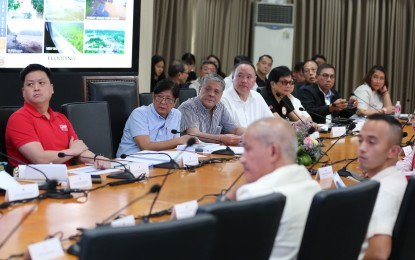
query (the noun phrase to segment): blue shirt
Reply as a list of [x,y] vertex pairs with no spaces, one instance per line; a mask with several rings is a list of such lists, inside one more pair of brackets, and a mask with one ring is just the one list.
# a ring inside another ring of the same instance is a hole
[[179,130],[180,128],[181,112],[174,108],[170,112],[166,119],[159,115],[155,109],[153,104],[149,104],[151,105],[138,107],[132,112],[127,121],[124,129],[122,138],[117,153],[117,158],[122,154],[132,154],[141,151],[141,149],[134,140],[134,137],[144,135],[149,136],[150,142],[156,142],[169,140],[181,136],[178,134],[172,134],[170,130],[174,129]]

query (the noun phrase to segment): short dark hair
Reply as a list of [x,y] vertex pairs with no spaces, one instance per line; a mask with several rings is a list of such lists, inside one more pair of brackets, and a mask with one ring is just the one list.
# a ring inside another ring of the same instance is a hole
[[316,64],[317,67],[320,65],[314,60],[311,59],[309,60],[304,61],[303,66],[303,73],[304,71],[304,66],[307,64],[305,63],[311,62],[315,64]]
[[371,78],[376,71],[380,71],[384,73],[385,79],[385,85],[388,86],[389,86],[388,78],[386,73],[386,69],[383,66],[379,65],[374,65],[367,73],[364,79],[365,84],[366,82],[372,89],[371,82]]
[[294,67],[293,71],[295,72],[299,72],[303,70],[304,62],[297,62],[294,66]]
[[323,69],[328,69],[326,68],[333,69],[336,73],[336,70],[334,66],[330,64],[326,63],[323,63],[325,64],[320,64],[322,65],[318,66],[317,72],[317,75],[321,75],[320,74]]
[[270,58],[273,63],[273,59],[270,55],[266,54],[263,54],[265,55],[261,55],[258,60],[258,63],[262,61],[261,60],[265,57],[269,58],[269,60]]
[[251,66],[253,68],[254,72],[256,72],[256,68],[255,67],[251,62],[247,61],[242,61],[238,63],[237,63],[234,67],[233,71],[235,72],[237,68],[241,65],[245,64]]
[[386,122],[389,126],[389,131],[391,135],[395,140],[392,141],[396,145],[400,145],[402,142],[403,133],[402,130],[402,126],[400,122],[395,118],[393,116],[382,114],[376,113],[378,114],[374,114],[367,116],[367,120],[382,121]]
[[319,58],[323,59],[326,63],[327,61],[327,60],[325,56],[321,54],[316,54],[314,55],[313,55],[311,59],[315,61]]
[[183,60],[184,64],[189,65],[194,65],[195,63],[195,56],[191,53],[185,53],[182,57],[182,62]]
[[292,72],[291,71],[288,67],[284,66],[279,66],[274,68],[270,71],[268,78],[267,87],[268,90],[272,89],[271,88],[271,81],[276,82],[278,82],[281,77],[290,76],[292,76]]
[[179,86],[178,86],[172,81],[168,79],[161,79],[156,85],[153,92],[154,94],[155,95],[167,90],[171,90],[174,98],[176,99],[179,98]]
[[170,77],[174,77],[179,73],[183,73],[185,71],[184,64],[183,62],[179,60],[176,60],[172,62],[168,68],[168,74]]
[[239,56],[235,56],[234,59],[234,66],[243,61],[245,61],[251,63],[252,63],[250,58],[247,56],[241,55],[237,55]]
[[23,84],[25,80],[25,78],[27,75],[28,74],[35,71],[43,71],[47,76],[50,82],[52,83],[51,77],[51,73],[50,69],[40,64],[30,64],[20,71],[20,79]]
[[201,70],[203,66],[207,64],[209,64],[214,65],[214,66],[216,69],[217,71],[218,69],[215,63],[209,60],[204,60],[201,65],[200,68]]

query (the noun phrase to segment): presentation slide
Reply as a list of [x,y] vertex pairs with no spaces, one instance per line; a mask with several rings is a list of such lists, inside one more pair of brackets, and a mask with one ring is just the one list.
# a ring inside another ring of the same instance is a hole
[[131,68],[132,66],[134,0],[0,0],[0,68],[22,68],[31,63],[39,63],[51,68]]

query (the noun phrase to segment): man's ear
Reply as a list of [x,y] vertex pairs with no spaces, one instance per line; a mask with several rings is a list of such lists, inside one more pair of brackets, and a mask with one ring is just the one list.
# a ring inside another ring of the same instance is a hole
[[388,157],[389,158],[396,158],[398,155],[399,157],[399,155],[401,151],[401,147],[398,145],[393,145],[393,147],[389,150]]

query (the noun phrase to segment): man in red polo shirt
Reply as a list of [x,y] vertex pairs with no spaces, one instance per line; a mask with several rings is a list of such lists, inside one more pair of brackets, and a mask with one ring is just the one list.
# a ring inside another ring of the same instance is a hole
[[[57,153],[61,152],[72,155],[96,158],[108,159],[100,156],[98,158],[93,152],[89,151],[85,143],[81,140],[79,140],[69,120],[62,114],[54,111],[49,107],[49,103],[54,92],[53,84],[51,82],[51,73],[49,69],[39,64],[30,64],[20,72],[20,77],[23,84],[22,90],[24,101],[24,106],[17,111],[9,118],[6,130],[6,146],[8,155],[27,163],[41,164],[52,163],[64,163],[69,164],[70,157],[59,158]],[[110,168],[110,162],[99,160],[87,159],[78,157],[80,163],[94,163],[96,168]],[[16,161],[9,159],[9,163],[15,167],[18,163]]]

